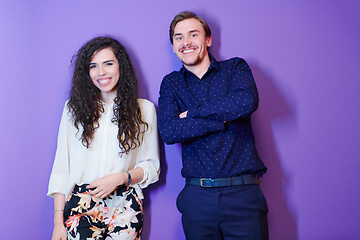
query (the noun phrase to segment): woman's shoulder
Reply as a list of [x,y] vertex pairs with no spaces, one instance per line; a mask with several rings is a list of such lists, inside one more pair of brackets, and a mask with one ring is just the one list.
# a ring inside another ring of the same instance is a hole
[[63,107],[62,118],[72,119],[72,115],[71,110],[69,104],[69,100],[68,98],[65,102]]
[[64,104],[63,108],[63,112],[70,112],[70,107],[69,103],[70,99],[67,99]]
[[150,101],[146,99],[144,99],[138,98],[137,100],[140,108],[153,108],[154,106],[154,104]]
[[155,106],[152,102],[146,99],[142,99],[138,98],[138,102],[140,110],[143,116],[146,118],[153,116],[155,114],[156,116],[156,111]]

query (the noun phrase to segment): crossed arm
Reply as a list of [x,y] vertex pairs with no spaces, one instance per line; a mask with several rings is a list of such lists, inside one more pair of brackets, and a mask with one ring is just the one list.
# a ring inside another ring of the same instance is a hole
[[187,142],[203,136],[225,130],[225,123],[241,118],[250,116],[258,107],[258,95],[255,83],[249,67],[243,59],[236,58],[234,61],[231,74],[231,90],[228,94],[221,98],[216,99],[203,103],[195,108],[189,109],[181,109],[179,101],[174,89],[169,80],[165,78],[162,83],[160,91],[159,106],[159,120],[158,124],[160,133],[164,141],[169,144],[180,142]]
[[200,118],[187,118],[187,110],[183,111],[181,109],[170,82],[165,79],[162,84],[160,91],[159,104],[158,125],[160,134],[164,141],[168,144],[180,143],[190,141],[202,136],[216,132],[221,131],[225,129],[224,123],[222,121]]

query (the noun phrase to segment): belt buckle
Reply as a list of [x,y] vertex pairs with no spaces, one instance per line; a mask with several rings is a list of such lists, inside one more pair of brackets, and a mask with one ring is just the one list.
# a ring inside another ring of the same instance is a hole
[[[208,178],[200,178],[200,186],[203,187],[213,187],[214,181],[215,183],[214,179]],[[208,185],[204,185],[203,181],[210,181],[211,185],[210,183],[210,186]]]

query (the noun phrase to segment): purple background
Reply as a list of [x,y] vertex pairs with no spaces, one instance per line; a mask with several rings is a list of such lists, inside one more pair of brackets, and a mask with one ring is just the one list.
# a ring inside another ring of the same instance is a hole
[[[164,75],[180,68],[181,64],[172,52],[168,37],[168,27],[176,12],[187,9],[195,11],[208,21],[213,32],[213,44],[211,51],[218,60],[238,56],[245,58],[252,69],[260,92],[260,106],[252,119],[259,152],[269,169],[261,185],[268,200],[270,235],[274,240],[349,239],[360,239],[359,206],[360,191],[359,186],[360,148],[359,144],[360,36],[360,1],[311,0],[301,1],[188,0],[178,1],[159,0],[147,1],[14,1],[0,1],[0,25],[1,113],[0,182],[1,202],[0,239],[50,239],[53,225],[53,200],[46,196],[48,181],[55,152],[57,132],[63,105],[68,96],[71,75],[70,59],[83,43],[95,36],[109,34],[117,38],[127,47],[138,76],[140,96],[157,103],[159,86]],[[157,239],[184,240],[179,216],[175,204],[175,199],[183,184],[181,173],[180,145],[162,146],[162,171],[159,182],[145,191],[145,225],[143,239]]]

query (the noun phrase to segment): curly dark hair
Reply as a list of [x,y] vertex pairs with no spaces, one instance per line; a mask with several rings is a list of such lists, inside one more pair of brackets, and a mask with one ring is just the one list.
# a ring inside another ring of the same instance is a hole
[[[74,72],[72,80],[72,86],[68,106],[73,118],[74,125],[79,131],[79,124],[83,129],[81,139],[83,145],[88,148],[93,140],[94,134],[99,125],[98,121],[104,109],[101,100],[101,91],[93,84],[89,74],[90,68],[90,63],[94,54],[100,50],[107,48],[111,48],[119,64],[120,75],[119,80],[116,86],[117,88],[116,98],[114,100],[114,117],[111,121],[118,125],[118,133],[117,137],[119,141],[120,153],[127,153],[131,150],[137,148],[141,143],[140,134],[148,130],[148,124],[142,120],[137,98],[137,81],[134,70],[124,46],[114,39],[110,37],[96,37],[88,42],[80,48],[77,54],[73,58],[73,62],[76,60]],[[145,126],[142,131],[141,125]]]

